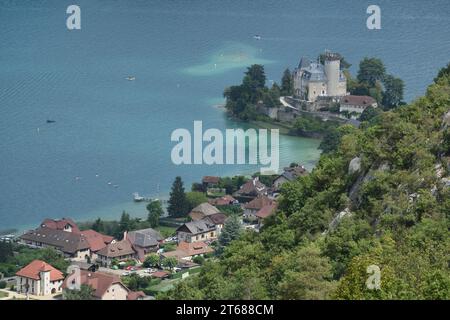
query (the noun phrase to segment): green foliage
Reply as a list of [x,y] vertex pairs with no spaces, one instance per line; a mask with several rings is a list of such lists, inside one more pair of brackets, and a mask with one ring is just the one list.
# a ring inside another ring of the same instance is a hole
[[170,193],[168,212],[169,216],[174,217],[181,217],[186,216],[189,212],[189,206],[184,189],[183,183],[180,177],[176,177],[175,181],[173,182],[172,189]]
[[167,257],[162,260],[162,264],[165,268],[172,269],[177,266],[178,262],[176,258],[174,257]]
[[189,207],[189,211],[190,211],[197,206],[203,203],[208,202],[208,199],[204,192],[197,192],[193,191],[191,192],[186,193],[186,199],[188,203]]
[[[399,105],[395,109],[375,115],[367,114],[367,122],[359,128],[344,126],[334,132],[335,142],[330,138],[325,145],[327,150],[321,157],[314,170],[308,175],[283,184],[277,213],[269,218],[259,233],[247,231],[225,245],[220,256],[205,262],[199,274],[179,284],[172,290],[158,297],[164,299],[182,298],[203,299],[428,299],[450,299],[450,275],[448,264],[450,241],[449,233],[450,189],[442,186],[442,181],[436,174],[435,164],[446,163],[443,155],[448,155],[448,133],[443,125],[443,117],[450,109],[450,76],[445,69],[427,91],[425,96],[408,105]],[[384,70],[380,61],[370,60],[363,64],[359,79],[369,90],[382,82]],[[369,289],[366,284],[369,276],[367,267],[377,265],[381,271],[381,289]],[[361,158],[361,169],[349,175],[349,162],[356,157]],[[345,208],[347,213],[344,217],[340,214]]]
[[141,291],[147,288],[151,283],[151,277],[142,277],[137,274],[131,274],[131,275],[124,277],[120,278],[128,288],[133,291]]
[[206,259],[202,256],[197,256],[193,258],[193,262],[198,264],[200,265],[204,264],[205,260]]
[[152,228],[155,228],[159,226],[159,219],[164,213],[164,211],[162,207],[161,201],[157,200],[155,200],[150,202],[147,206],[148,215],[147,220]]
[[357,76],[358,82],[367,84],[371,87],[374,87],[377,81],[383,80],[385,75],[386,70],[384,64],[380,59],[376,58],[368,58],[366,57],[360,62],[359,66],[359,70]]
[[241,223],[239,217],[236,215],[232,215],[226,220],[223,228],[218,240],[219,244],[219,248],[218,251],[221,252],[223,251],[223,247],[226,247],[232,241],[240,237],[241,231]]
[[324,121],[320,118],[309,115],[303,115],[296,119],[293,125],[294,132],[298,135],[305,136],[318,135],[316,134],[323,135],[327,133],[331,131],[338,126],[338,123],[331,121]]
[[225,107],[230,114],[244,121],[256,120],[260,116],[257,112],[256,108],[257,104],[261,103],[266,107],[272,108],[280,106],[279,98],[283,88],[280,88],[275,82],[270,89],[265,86],[266,78],[264,68],[262,65],[252,65],[247,69],[241,85],[228,87],[224,92],[224,96],[226,99],[226,103]]
[[84,284],[82,284],[79,290],[74,289],[72,290],[68,289],[64,290],[63,295],[63,299],[66,300],[93,300],[93,292],[94,292],[92,287]]
[[292,96],[294,92],[294,82],[293,77],[288,67],[284,72],[282,77],[281,84],[281,95],[284,96]]
[[386,75],[383,80],[383,84],[385,89],[382,102],[387,109],[391,109],[397,107],[402,103],[404,88],[404,84],[402,80],[391,75]]
[[243,176],[235,176],[231,177],[221,177],[219,180],[219,188],[221,188],[225,189],[227,194],[232,194],[236,191],[244,184],[248,181],[248,178],[247,178]]
[[154,267],[158,267],[160,264],[160,258],[158,254],[149,254],[145,259],[143,263],[143,267],[149,268]]
[[6,281],[0,281],[0,289],[5,289],[7,285]]

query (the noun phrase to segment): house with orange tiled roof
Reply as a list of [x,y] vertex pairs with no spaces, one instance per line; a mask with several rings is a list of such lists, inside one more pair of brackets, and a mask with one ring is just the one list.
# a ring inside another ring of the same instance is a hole
[[264,195],[261,195],[249,202],[244,205],[243,204],[244,211],[244,215],[243,213],[244,218],[249,219],[255,219],[257,214],[264,206],[272,205],[275,201]]
[[[79,285],[86,285],[91,287],[93,291],[92,295],[94,299],[103,300],[142,300],[146,295],[141,291],[132,291],[122,283],[119,276],[102,272],[92,272],[84,270],[80,270],[79,279]],[[67,276],[62,286],[63,290],[69,290],[75,287],[76,278],[72,276]]]
[[45,219],[37,229],[27,231],[19,237],[19,242],[32,248],[40,248],[51,247],[64,254],[64,256],[73,260],[82,261],[95,261],[97,258],[97,253],[109,244],[115,241],[113,237],[101,234],[93,230],[87,230],[81,231],[73,220],[68,218],[64,218],[59,220]]
[[62,286],[64,278],[63,273],[44,261],[38,260],[34,260],[16,273],[16,289],[18,293],[36,295],[41,296],[60,293],[62,292]]
[[171,251],[163,253],[162,255],[167,258],[168,257],[174,257],[180,260],[190,260],[197,256],[202,256],[205,254],[214,252],[214,249],[209,246],[204,242],[195,242],[191,243],[185,242],[180,242],[177,247],[175,251]]

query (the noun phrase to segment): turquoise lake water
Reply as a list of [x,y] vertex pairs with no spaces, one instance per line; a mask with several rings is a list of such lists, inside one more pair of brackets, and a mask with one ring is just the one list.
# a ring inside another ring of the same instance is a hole
[[[75,3],[81,7],[82,30],[68,31],[65,24],[66,8],[74,1],[4,1],[0,2],[0,229],[34,226],[44,218],[69,216],[80,221],[97,217],[118,218],[124,208],[134,215],[145,216],[145,208],[130,201],[134,192],[157,197],[166,196],[174,177],[180,174],[188,187],[204,175],[248,174],[257,171],[257,166],[174,166],[169,157],[174,144],[170,140],[171,131],[178,128],[192,129],[194,120],[202,120],[204,128],[237,128],[243,125],[229,121],[216,105],[223,102],[222,93],[225,87],[240,82],[246,67],[254,63],[265,64],[268,79],[278,81],[285,67],[295,67],[301,55],[314,56],[326,49],[338,51],[354,66],[350,70],[355,73],[358,62],[365,56],[376,56],[384,61],[388,71],[405,80],[407,101],[422,94],[440,68],[450,61],[450,1],[377,1],[382,11],[382,30],[369,31],[366,27],[368,1],[123,1],[80,0]],[[311,169],[320,154],[317,140],[281,136],[280,157],[282,166],[296,160]],[[136,76],[135,82],[125,80],[128,75]],[[263,37],[259,41],[252,38],[256,33]],[[46,124],[47,119],[57,120],[52,124]]]

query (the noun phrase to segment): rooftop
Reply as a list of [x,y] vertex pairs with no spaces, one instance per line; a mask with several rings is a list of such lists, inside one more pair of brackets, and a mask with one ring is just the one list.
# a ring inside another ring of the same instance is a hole
[[63,273],[49,264],[43,261],[39,260],[34,260],[26,266],[18,271],[16,274],[18,276],[32,279],[36,280],[40,280],[40,272],[50,272],[50,281],[56,281],[65,279]]

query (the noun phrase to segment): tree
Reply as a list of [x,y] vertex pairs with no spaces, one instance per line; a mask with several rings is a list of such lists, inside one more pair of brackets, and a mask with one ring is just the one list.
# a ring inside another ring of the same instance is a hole
[[363,111],[359,119],[361,121],[367,121],[371,122],[374,118],[381,114],[383,112],[378,108],[374,108],[370,106]]
[[193,192],[195,191],[186,193],[186,197],[189,207],[189,211],[190,211],[197,206],[203,203],[208,202],[208,198],[207,197],[204,193],[200,192]]
[[231,243],[231,241],[238,239],[241,233],[241,223],[239,217],[236,215],[232,215],[226,220],[223,228],[218,240],[220,248],[219,251],[222,251],[224,246],[225,247]]
[[155,200],[150,202],[147,206],[148,215],[147,220],[152,228],[155,228],[159,226],[159,220],[160,216],[164,213],[161,203],[161,201],[157,200]]
[[282,77],[281,84],[281,95],[286,96],[292,96],[294,92],[294,88],[293,77],[288,67],[284,72]]
[[256,92],[256,89],[262,89],[265,87],[266,79],[265,71],[263,66],[258,64],[255,64],[247,68],[243,82],[244,87],[246,87],[252,89]]
[[382,101],[384,106],[389,110],[398,106],[402,103],[403,98],[404,84],[402,80],[391,75],[386,75],[383,80],[383,83],[385,90]]
[[160,257],[156,254],[149,254],[145,259],[143,263],[143,266],[147,268],[154,267],[158,267],[160,264]]
[[0,241],[0,263],[4,263],[8,261],[9,259],[9,258],[13,257],[13,253],[12,244],[8,242],[6,242]]
[[93,300],[93,294],[94,292],[92,287],[88,285],[82,284],[79,290],[75,289],[68,289],[64,290],[63,297],[64,300]]
[[370,87],[374,87],[377,81],[383,80],[385,76],[385,67],[383,63],[380,59],[376,58],[368,58],[366,57],[360,62],[359,66],[359,70],[357,76],[358,81],[361,83],[367,83]]
[[103,221],[99,218],[97,218],[92,226],[92,229],[95,231],[102,233],[104,230],[104,226]]
[[177,266],[178,262],[176,258],[174,257],[165,257],[162,262],[163,266],[171,270]]
[[182,217],[186,215],[189,211],[189,204],[187,200],[183,184],[181,177],[178,176],[173,183],[172,188],[170,194],[168,210],[168,214],[173,217]]
[[301,247],[293,253],[284,254],[281,259],[277,260],[274,268],[280,269],[277,271],[283,270],[281,278],[277,284],[277,289],[279,298],[284,300],[315,299],[328,299],[334,290],[335,283],[329,280],[331,277],[331,266],[327,258],[322,256],[318,247],[314,245],[310,245],[305,247]]

